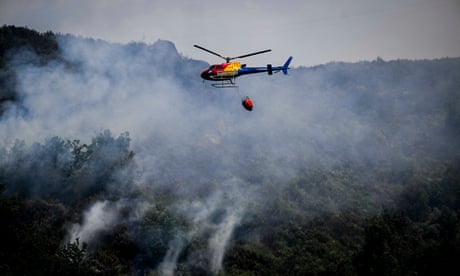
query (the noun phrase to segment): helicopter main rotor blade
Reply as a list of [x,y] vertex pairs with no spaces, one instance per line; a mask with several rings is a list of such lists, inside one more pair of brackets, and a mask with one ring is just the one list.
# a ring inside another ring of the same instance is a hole
[[268,49],[266,50],[255,52],[252,53],[239,56],[230,58],[230,59],[234,59],[243,58],[251,56],[260,54],[268,52],[272,51],[270,50],[272,49]]
[[202,50],[214,55],[215,55],[219,57],[225,59],[223,60],[228,60],[228,58],[224,57],[221,55],[217,53],[207,49],[198,45],[194,45],[194,47],[195,47]]

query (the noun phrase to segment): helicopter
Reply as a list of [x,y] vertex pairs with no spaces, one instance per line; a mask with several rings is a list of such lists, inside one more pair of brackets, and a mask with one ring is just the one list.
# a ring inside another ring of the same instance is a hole
[[236,87],[235,79],[240,76],[250,74],[266,72],[270,75],[277,72],[281,71],[285,74],[288,74],[289,65],[293,59],[291,55],[284,64],[283,66],[277,66],[273,67],[270,63],[265,67],[246,67],[246,64],[242,64],[236,61],[230,62],[231,60],[243,58],[269,52],[271,51],[271,49],[255,52],[235,57],[225,57],[217,53],[198,45],[193,46],[197,48],[219,57],[225,60],[227,62],[220,64],[216,64],[212,65],[201,73],[201,77],[205,80],[214,81],[221,81],[217,84],[215,83],[211,85],[217,88],[229,88]]
[[[293,58],[291,55],[282,66],[272,66],[271,64],[267,64],[267,66],[259,67],[247,67],[246,65],[236,61],[231,62],[231,60],[244,58],[272,51],[270,49],[264,50],[234,57],[225,57],[215,52],[195,44],[194,47],[219,57],[225,60],[225,63],[218,64],[214,64],[201,72],[201,78],[204,80],[220,82],[211,84],[214,88],[232,88],[237,87],[236,82],[237,77],[244,75],[267,72],[270,75],[282,71],[284,75],[288,74],[289,66]],[[253,107],[253,102],[249,97],[245,97],[242,101],[242,105],[246,110],[251,111]]]

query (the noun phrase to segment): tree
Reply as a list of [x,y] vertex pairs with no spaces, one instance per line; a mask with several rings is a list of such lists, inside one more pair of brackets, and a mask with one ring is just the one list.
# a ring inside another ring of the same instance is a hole
[[391,231],[385,220],[380,216],[373,218],[365,232],[365,242],[362,249],[358,257],[358,273],[361,275],[380,275],[384,276],[397,275],[401,275],[399,263],[397,259],[393,254],[393,249],[392,247],[393,239]]

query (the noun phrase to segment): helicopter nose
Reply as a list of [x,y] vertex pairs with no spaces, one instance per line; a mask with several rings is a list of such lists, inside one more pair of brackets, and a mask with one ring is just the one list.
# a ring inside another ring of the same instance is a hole
[[210,79],[210,75],[207,69],[203,71],[202,70],[201,76],[202,78],[208,80]]

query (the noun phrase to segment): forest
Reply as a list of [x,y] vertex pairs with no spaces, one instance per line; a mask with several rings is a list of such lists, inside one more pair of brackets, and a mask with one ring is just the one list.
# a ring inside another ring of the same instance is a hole
[[[0,216],[2,223],[0,238],[0,275],[460,275],[460,150],[460,57],[450,57],[428,60],[376,60],[350,63],[336,61],[311,67],[295,66],[295,56],[289,75],[259,76],[241,79],[237,90],[218,91],[200,80],[199,73],[209,64],[180,55],[172,42],[160,40],[150,44],[136,42],[119,44],[67,34],[41,33],[28,28],[6,25],[0,28]],[[247,112],[239,104],[240,93],[249,94],[256,104],[253,112]]]

